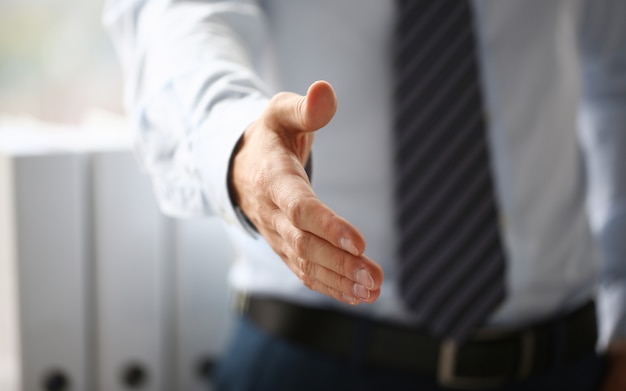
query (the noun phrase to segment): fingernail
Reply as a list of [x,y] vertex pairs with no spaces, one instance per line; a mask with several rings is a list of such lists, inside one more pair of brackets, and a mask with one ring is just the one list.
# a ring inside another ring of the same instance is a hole
[[374,288],[374,281],[372,277],[369,272],[365,269],[364,268],[360,268],[356,270],[355,275],[355,281],[367,288],[370,289]]
[[346,251],[354,255],[359,255],[359,252],[357,248],[353,242],[349,239],[344,237],[340,239],[339,243],[341,248]]
[[354,284],[352,290],[355,295],[356,296],[360,298],[365,300],[369,299],[370,295],[370,291],[364,286],[360,284]]
[[342,293],[342,295],[345,301],[349,304],[354,305],[359,303],[359,300],[356,298],[345,293]]

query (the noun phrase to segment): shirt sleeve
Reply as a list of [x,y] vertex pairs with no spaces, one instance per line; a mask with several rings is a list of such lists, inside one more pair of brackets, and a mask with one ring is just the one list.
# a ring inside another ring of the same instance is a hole
[[584,78],[583,93],[583,107],[581,111],[581,138],[586,157],[589,187],[589,206],[592,228],[597,238],[602,260],[601,278],[598,301],[599,307],[601,342],[605,344],[616,338],[626,338],[626,22],[626,2],[619,0],[588,0],[581,14],[581,30],[582,70]]
[[227,186],[227,176],[231,153],[244,130],[261,114],[270,99],[267,90],[260,76],[266,34],[263,14],[256,1],[126,0],[110,0],[105,5],[104,20],[119,56],[125,80],[125,104],[131,115],[136,132],[135,151],[140,165],[152,178],[156,195],[162,210],[167,214],[179,217],[198,216],[218,213],[227,221],[250,231],[231,203]]

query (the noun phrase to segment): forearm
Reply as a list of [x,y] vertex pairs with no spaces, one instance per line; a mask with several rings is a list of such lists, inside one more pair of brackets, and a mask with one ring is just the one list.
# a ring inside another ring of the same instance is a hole
[[605,346],[615,341],[626,341],[626,242],[626,214],[622,212],[612,217],[596,228],[601,257],[603,264],[598,298],[600,321],[600,332],[602,345]]
[[599,309],[602,346],[616,339],[626,339],[626,171],[624,165],[626,154],[626,97],[619,98],[620,94],[600,94],[601,91],[588,91],[596,99],[589,103],[588,108],[583,118],[582,141],[586,156],[589,190],[589,211],[592,228],[600,251],[601,269],[599,292]]
[[225,178],[231,151],[242,132],[260,113],[267,103],[263,85],[258,76],[255,52],[260,50],[264,34],[261,13],[255,2],[136,1],[132,2],[110,1],[106,7],[105,21],[118,50],[123,68],[126,85],[126,105],[132,116],[136,133],[136,152],[140,163],[154,181],[157,196],[164,211],[174,215],[207,215],[211,210],[230,213]]
[[583,88],[581,127],[581,139],[587,167],[589,190],[589,209],[592,228],[597,240],[602,263],[599,296],[600,333],[602,345],[626,338],[626,172],[624,164],[626,160],[626,70],[623,65],[626,60],[626,27],[623,22],[626,17],[626,8],[621,0],[586,0],[584,9],[581,15],[581,41]]
[[623,104],[624,109],[619,110],[617,103],[600,106],[590,104],[589,110],[583,118],[583,147],[586,152],[586,156],[589,190],[589,211],[592,228],[598,245],[601,261],[601,271],[598,302],[599,306],[601,341],[603,346],[616,339],[626,339],[626,172],[623,164],[626,154],[626,98]]

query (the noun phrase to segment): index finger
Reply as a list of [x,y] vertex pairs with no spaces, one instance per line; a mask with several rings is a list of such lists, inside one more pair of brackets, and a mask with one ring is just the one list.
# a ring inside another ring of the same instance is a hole
[[271,193],[271,197],[280,210],[284,213],[292,224],[302,230],[309,232],[354,255],[361,255],[365,250],[365,241],[361,233],[349,222],[337,214],[316,196],[307,180],[296,174],[283,177],[284,180],[276,184]]

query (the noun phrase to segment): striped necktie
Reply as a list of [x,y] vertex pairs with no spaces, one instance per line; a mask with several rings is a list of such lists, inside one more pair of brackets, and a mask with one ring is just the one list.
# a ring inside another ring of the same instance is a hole
[[397,0],[396,46],[394,50],[395,81],[394,86],[394,124],[396,143],[396,204],[399,239],[399,265],[401,294],[408,308],[414,312],[425,327],[437,336],[463,339],[483,323],[505,297],[504,277],[505,269],[504,255],[499,234],[497,212],[491,176],[470,4],[465,0]]

